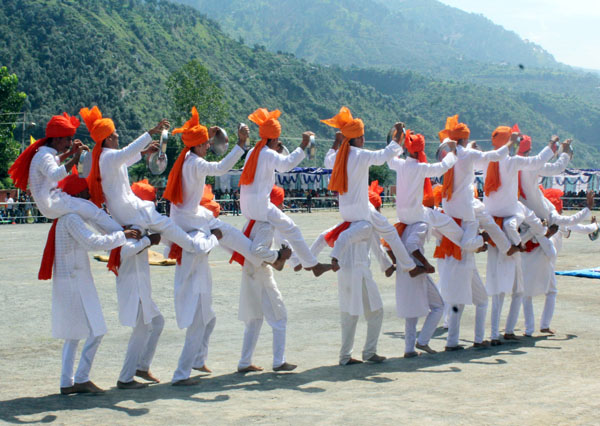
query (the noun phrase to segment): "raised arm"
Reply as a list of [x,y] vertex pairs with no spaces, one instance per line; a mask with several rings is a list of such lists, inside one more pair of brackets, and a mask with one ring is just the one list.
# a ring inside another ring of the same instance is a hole
[[550,162],[545,163],[543,167],[539,170],[538,175],[547,177],[550,176],[554,176],[563,172],[567,166],[570,160],[570,156],[566,153],[562,153],[557,160],[553,163],[548,163]]
[[220,176],[225,174],[230,171],[237,161],[240,159],[244,152],[244,150],[237,145],[219,162],[208,162],[201,158],[195,164],[195,175],[199,178],[206,176]]
[[440,177],[456,164],[457,158],[454,153],[450,152],[444,158],[441,162],[433,163],[434,164],[426,163],[420,163],[419,168],[425,168],[425,177]]
[[544,166],[544,165],[553,155],[552,150],[547,146],[537,155],[532,157],[528,157],[516,156],[511,158],[511,162],[514,164],[516,169],[521,170],[537,170]]
[[57,182],[66,177],[68,173],[64,165],[60,166],[57,163],[55,156],[48,152],[42,156],[42,160],[40,164],[40,170],[45,177],[54,182]]
[[363,150],[359,153],[361,157],[366,157],[369,165],[381,165],[393,158],[401,154],[403,151],[402,147],[395,141],[393,141],[387,145],[385,149],[376,150],[376,151]]
[[505,158],[508,154],[508,143],[498,149],[484,152],[476,150],[470,149],[468,151],[469,155],[474,157],[474,168],[478,170],[486,169],[488,163],[494,161],[499,161]]

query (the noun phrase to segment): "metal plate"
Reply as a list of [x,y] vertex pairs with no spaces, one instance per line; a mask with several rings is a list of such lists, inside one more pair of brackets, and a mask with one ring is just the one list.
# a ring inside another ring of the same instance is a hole
[[444,142],[442,143],[441,143],[436,153],[436,157],[438,162],[441,162],[448,153],[452,151],[450,148],[450,143],[448,142]]
[[211,145],[210,147],[211,151],[215,153],[216,155],[220,156],[224,155],[227,151],[229,143],[227,132],[223,128],[219,128],[214,136],[209,141]]
[[79,163],[78,166],[78,173],[81,178],[87,178],[91,170],[92,164],[92,156],[91,152],[85,151],[83,151],[80,157]]

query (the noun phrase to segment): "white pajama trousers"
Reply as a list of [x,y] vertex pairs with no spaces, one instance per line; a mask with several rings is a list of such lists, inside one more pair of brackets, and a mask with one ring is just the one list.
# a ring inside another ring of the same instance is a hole
[[[308,268],[315,266],[319,262],[311,252],[309,247],[306,243],[299,228],[290,217],[274,206],[270,204],[267,215],[267,221],[275,227],[279,231],[283,238],[287,240],[297,256],[300,260],[303,267]],[[253,250],[258,248],[253,245]]]
[[426,317],[417,340],[417,328],[418,318],[405,318],[405,353],[410,353],[415,351],[415,344],[418,340],[419,345],[427,345],[433,335],[442,316],[444,307],[442,299],[434,285],[432,283],[428,283],[428,299],[430,311]]
[[160,233],[162,237],[180,246],[185,251],[193,253],[199,251],[195,248],[193,239],[169,217],[160,214],[154,210],[151,214],[151,222],[146,224],[143,227],[148,229],[153,232]]
[[487,232],[496,245],[500,253],[506,253],[510,249],[511,243],[508,239],[506,235],[502,230],[495,222],[492,216],[486,213],[476,213],[476,218],[479,223],[479,225],[483,230]]
[[76,353],[79,342],[79,339],[68,339],[64,341],[62,356],[62,370],[61,374],[60,387],[69,387],[76,383],[84,383],[90,380],[89,375],[95,355],[103,336],[91,336],[86,339],[83,347],[78,367],[74,376],[73,373]]
[[[545,296],[545,302],[540,323],[540,329],[549,329],[554,312],[557,293],[556,290],[548,292]],[[525,334],[532,335],[535,329],[535,323],[532,297],[523,297],[523,308],[525,320]]]
[[179,360],[178,366],[171,381],[175,382],[180,380],[184,380],[190,377],[192,368],[200,368],[204,366],[207,358],[209,340],[216,322],[216,318],[214,318],[205,325],[203,321],[201,301],[199,298],[195,315],[192,324],[187,328],[185,342]]
[[[369,307],[368,294],[365,286],[363,283],[363,303],[364,315],[367,322],[367,334],[365,344],[363,348],[362,356],[363,360],[367,360],[376,354],[378,340],[381,330],[383,318],[383,308],[372,312]],[[350,359],[352,354],[356,329],[359,317],[358,315],[351,315],[346,312],[341,312],[342,344],[339,357],[339,365],[345,365]]]
[[131,382],[134,378],[136,370],[149,371],[150,365],[154,356],[159,338],[162,332],[164,325],[164,319],[162,315],[158,315],[153,318],[150,323],[144,325],[142,308],[140,304],[136,324],[133,330],[129,341],[124,363],[119,377],[119,381],[125,383]]
[[[76,213],[84,219],[99,227],[106,233],[110,233],[122,230],[122,226],[119,224],[103,210],[99,208],[89,200],[73,197],[60,191],[60,201],[55,199],[50,215],[45,215],[53,220],[68,213]],[[58,209],[54,209],[53,206],[58,206]]]
[[[500,339],[499,327],[501,312],[505,296],[505,292],[492,296],[491,327],[491,339],[496,340]],[[517,322],[523,297],[522,293],[512,293],[511,299],[511,303],[506,321],[505,332],[509,334],[514,333],[514,329]]]
[[[450,347],[454,347],[459,344],[460,326],[460,322],[465,306],[464,304],[460,304],[456,305],[448,306],[448,333],[446,346]],[[475,320],[474,343],[480,343],[484,340],[485,332],[485,321],[487,310],[487,301],[486,303],[475,305],[476,311]]]
[[[272,344],[273,348],[273,368],[279,367],[286,362],[285,355],[287,313],[282,319],[276,320],[271,303],[265,290],[263,288],[262,301],[263,314],[272,330],[273,336],[273,340]],[[241,357],[238,364],[238,369],[246,368],[252,364],[252,357],[255,350],[263,322],[263,318],[257,318],[245,322],[245,327],[244,334]]]

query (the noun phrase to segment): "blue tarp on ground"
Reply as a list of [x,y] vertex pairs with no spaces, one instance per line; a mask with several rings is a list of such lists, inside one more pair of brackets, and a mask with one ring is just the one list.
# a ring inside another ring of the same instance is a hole
[[590,269],[586,269],[567,271],[556,271],[555,273],[556,275],[571,276],[587,278],[591,278],[600,279],[600,267]]

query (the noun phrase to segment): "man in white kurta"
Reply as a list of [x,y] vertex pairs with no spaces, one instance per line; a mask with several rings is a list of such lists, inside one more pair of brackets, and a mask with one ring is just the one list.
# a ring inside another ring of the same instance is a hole
[[[262,257],[257,256],[257,252],[252,252],[252,243],[239,230],[215,217],[212,212],[200,205],[207,176],[220,176],[228,172],[242,156],[248,135],[248,128],[244,127],[238,131],[238,142],[227,156],[218,162],[211,162],[204,160],[211,143],[209,137],[217,132],[220,128],[214,127],[209,129],[199,124],[198,114],[194,106],[192,110],[192,118],[181,128],[175,129],[173,133],[182,133],[182,139],[186,147],[180,155],[184,158],[177,160],[170,173],[167,188],[163,197],[171,200],[170,218],[186,232],[201,228],[220,229],[223,235],[218,245],[232,251],[236,251],[240,253],[258,268],[264,262],[273,263],[279,258],[276,250],[258,253],[267,255]],[[175,195],[175,185],[180,185],[181,199]]]
[[[587,218],[594,203],[594,191],[589,191],[587,195],[588,207],[570,216],[560,216],[566,219],[571,219],[571,223],[559,227],[555,224],[550,227],[549,233],[545,236],[535,236],[529,231],[523,236],[526,251],[522,253],[524,288],[523,308],[525,323],[525,336],[532,336],[535,329],[535,324],[533,304],[533,297],[540,295],[545,295],[545,301],[540,323],[540,332],[554,334],[550,328],[550,324],[553,317],[557,293],[557,285],[555,273],[556,259],[562,247],[562,240],[569,237],[572,232],[586,234],[591,234],[598,231],[598,225],[593,218],[591,223],[586,225],[579,223]],[[544,192],[546,200],[551,203],[557,215],[562,215],[562,191],[554,189],[546,189]]]
[[[352,243],[346,245],[338,260],[340,269],[337,271],[338,281],[339,304],[341,313],[342,341],[339,358],[339,365],[349,365],[363,362],[353,358],[352,354],[357,323],[360,315],[364,315],[367,322],[367,334],[362,353],[362,360],[376,363],[383,362],[386,358],[377,354],[377,345],[383,319],[383,305],[377,285],[373,279],[370,268],[370,252],[374,253],[378,260],[382,271],[389,277],[395,268],[381,247],[378,235],[368,222],[360,221],[351,224],[349,230],[353,238]],[[336,226],[323,232],[311,246],[311,250],[316,256],[326,246],[326,237]]]
[[[439,231],[459,246],[463,233],[459,226],[448,216],[436,210],[424,207],[422,203],[424,191],[424,180],[433,177],[440,177],[457,162],[457,158],[455,154],[456,150],[454,144],[454,152],[449,152],[441,162],[431,164],[427,162],[424,152],[425,140],[422,135],[408,135],[405,144],[405,148],[410,155],[405,159],[395,157],[387,161],[388,167],[396,172],[396,210],[398,221],[406,225],[410,225],[419,222],[425,222]],[[429,181],[427,186],[431,191],[431,182]]]
[[[64,113],[60,116],[53,116],[46,126],[46,136],[28,147],[19,157],[8,171],[17,187],[26,192],[29,183],[29,189],[37,207],[44,216],[50,219],[54,219],[69,213],[75,213],[99,227],[105,232],[114,232],[123,228],[113,220],[103,211],[87,200],[70,196],[57,187],[57,183],[68,175],[72,167],[78,164],[81,153],[88,149],[78,140],[73,141],[73,137],[79,125],[79,120]],[[72,159],[61,165],[61,157],[65,158],[73,154]]]
[[[259,126],[259,133],[261,140],[255,147],[250,150],[245,160],[244,169],[240,178],[240,203],[242,214],[249,220],[268,222],[288,241],[304,268],[312,270],[315,276],[319,276],[327,269],[326,265],[320,264],[310,251],[299,228],[288,215],[284,213],[270,202],[270,193],[275,183],[275,171],[282,172],[288,172],[299,164],[305,157],[304,149],[308,146],[312,132],[303,132],[301,145],[289,155],[283,155],[279,153],[282,147],[279,138],[281,131],[281,126],[278,120],[279,114],[278,110],[270,112],[262,108],[255,111],[248,118]],[[253,246],[253,250],[258,251],[259,246]]]
[[197,253],[182,251],[181,263],[176,266],[174,286],[174,299],[177,324],[180,329],[187,328],[185,342],[179,359],[178,366],[172,378],[172,386],[186,386],[198,384],[198,377],[190,377],[192,369],[208,372],[211,372],[206,366],[209,340],[216,322],[216,317],[212,307],[212,278],[208,261],[208,255],[211,250],[218,245],[218,240],[222,235],[220,230],[201,229],[190,233],[197,245],[204,251]]
[[[337,133],[333,146],[326,154],[324,163],[325,167],[333,169],[328,189],[339,192],[339,210],[344,222],[364,222],[372,225],[375,231],[388,242],[395,256],[398,267],[415,275],[424,271],[413,262],[400,239],[395,228],[389,222],[385,216],[375,210],[369,203],[368,189],[369,185],[368,174],[370,166],[383,164],[401,153],[403,148],[397,143],[402,134],[403,124],[396,123],[397,135],[385,149],[374,151],[363,149],[364,143],[364,126],[361,119],[353,119],[347,107],[342,107],[339,114],[331,119],[321,121],[342,131]],[[331,257],[338,260],[341,255],[334,245]]]
[[[110,250],[124,244],[127,236],[133,238],[139,236],[136,230],[119,231],[106,235],[95,234],[89,230],[81,217],[71,212],[60,217],[55,223],[55,230],[52,301],[52,334],[54,338],[65,339],[62,357],[61,394],[103,392],[88,377],[97,350],[103,336],[107,331],[100,302],[91,273],[89,260],[87,252],[93,250]],[[85,187],[85,180],[71,175],[68,184],[63,188],[74,196],[87,194],[87,188],[70,191],[70,185],[76,186],[75,179],[83,181]],[[81,339],[86,339],[82,351],[77,371],[73,374],[76,350]]]
[[[255,371],[263,371],[262,367],[257,366],[252,363],[252,357],[258,340],[264,317],[272,328],[273,336],[273,371],[293,371],[297,366],[286,361],[285,352],[287,313],[282,297],[274,278],[272,267],[266,264],[257,267],[250,262],[243,262],[238,318],[245,323],[245,326],[241,357],[238,363],[238,372],[244,373]],[[257,246],[269,249],[271,245],[282,246],[287,244],[268,222],[254,222],[250,221],[244,226],[244,231]],[[278,208],[282,208],[284,197],[284,189],[274,186],[270,198],[272,203]]]
[[[491,162],[486,172],[484,191],[484,202],[487,212],[494,217],[503,218],[513,218],[503,222],[505,232],[513,245],[520,245],[521,241],[518,232],[518,228],[527,215],[528,210],[518,202],[518,170],[536,170],[553,156],[551,147],[547,147],[534,157],[526,157],[516,156],[504,158],[495,164]],[[522,299],[523,284],[520,253],[514,253],[511,257],[499,252],[496,247],[490,246],[488,256],[486,279],[486,288],[492,299],[491,326],[491,334],[492,344],[500,344],[499,325],[502,306],[505,294],[512,294],[511,305],[507,319],[504,335],[505,339],[516,339],[513,332],[517,321]],[[517,134],[512,132],[509,127],[501,126],[492,133],[492,141],[495,147],[504,145],[509,141],[516,142]]]
[[142,152],[147,153],[158,151],[158,145],[154,144],[148,148],[152,141],[152,135],[158,134],[165,128],[169,127],[168,121],[164,120],[124,148],[119,149],[119,136],[111,119],[103,118],[98,108],[94,107],[91,111],[87,108],[80,109],[80,114],[83,118],[92,138],[96,143],[92,152],[92,168],[89,176],[91,199],[97,206],[104,202],[114,219],[123,226],[134,226],[156,233],[160,233],[166,239],[179,245],[183,250],[192,252],[200,250],[188,235],[168,217],[164,216],[157,212],[154,203],[139,199],[131,190],[127,168],[142,159]]

